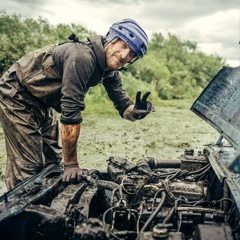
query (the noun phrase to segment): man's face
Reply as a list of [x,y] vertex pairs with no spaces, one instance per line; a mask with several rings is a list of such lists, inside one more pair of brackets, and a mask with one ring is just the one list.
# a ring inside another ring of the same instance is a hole
[[107,65],[105,70],[115,70],[120,68],[124,66],[124,64],[128,63],[135,57],[135,53],[132,50],[123,40],[119,39],[115,42],[111,42],[107,44],[105,48],[106,58],[106,65]]

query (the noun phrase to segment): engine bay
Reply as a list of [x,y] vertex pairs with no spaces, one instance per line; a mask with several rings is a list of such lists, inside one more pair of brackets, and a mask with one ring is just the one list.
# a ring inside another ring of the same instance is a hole
[[23,182],[16,187],[0,197],[0,225],[1,239],[120,239],[139,239],[143,240],[158,239],[171,239],[175,240],[186,239],[198,240],[213,239],[240,239],[239,222],[239,176],[228,171],[228,159],[232,159],[235,150],[231,146],[209,145],[201,152],[194,153],[193,149],[186,149],[183,155],[177,160],[157,160],[153,158],[140,159],[135,163],[125,159],[110,157],[107,161],[107,167],[106,172],[101,172],[95,169],[84,169],[84,177],[81,183],[64,186],[61,181],[61,177],[63,170],[61,165],[51,165],[39,174]]

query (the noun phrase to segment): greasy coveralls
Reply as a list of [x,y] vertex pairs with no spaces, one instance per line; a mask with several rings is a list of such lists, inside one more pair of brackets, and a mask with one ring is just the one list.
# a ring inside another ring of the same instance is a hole
[[61,143],[59,137],[59,131],[58,122],[55,111],[60,112],[60,122],[64,124],[77,124],[82,122],[82,117],[81,112],[85,107],[84,99],[89,88],[94,86],[101,82],[105,88],[109,97],[122,117],[124,112],[133,102],[126,94],[122,86],[121,79],[117,70],[105,72],[105,56],[103,38],[102,36],[91,37],[85,42],[68,42],[57,45],[50,46],[37,50],[26,55],[12,65],[9,70],[4,73],[0,80],[0,108],[1,122],[5,135],[5,139],[7,155],[6,178],[6,184],[9,190],[23,180],[41,171],[47,164],[58,163],[62,160],[62,154]]

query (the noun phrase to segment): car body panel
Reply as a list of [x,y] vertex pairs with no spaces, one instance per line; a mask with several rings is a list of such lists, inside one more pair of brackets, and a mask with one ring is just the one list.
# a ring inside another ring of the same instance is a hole
[[203,91],[194,103],[191,108],[193,112],[203,119],[213,127],[236,148],[239,148],[240,144],[240,67],[231,68],[229,67],[223,67]]

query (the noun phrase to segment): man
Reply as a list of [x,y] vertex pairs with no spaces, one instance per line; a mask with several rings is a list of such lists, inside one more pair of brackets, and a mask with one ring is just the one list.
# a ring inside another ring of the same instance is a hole
[[[64,165],[63,182],[70,183],[78,183],[82,177],[82,169],[78,166],[77,151],[77,143],[80,133],[82,118],[81,112],[85,109],[84,98],[89,88],[94,86],[101,82],[105,88],[111,101],[122,117],[131,121],[141,119],[154,110],[152,103],[146,100],[150,93],[149,91],[141,98],[141,92],[137,92],[135,105],[126,94],[122,86],[119,71],[143,56],[147,51],[148,36],[135,20],[125,19],[112,25],[106,37],[100,36],[89,37],[87,42],[79,42],[75,36],[72,41],[42,48],[26,55],[12,65],[9,70],[5,72],[0,81],[0,106],[1,122],[5,135],[6,148],[7,152],[6,183],[9,190],[23,180],[39,172],[48,164],[61,162],[63,153]],[[61,132],[61,137],[59,134],[58,121],[54,110],[60,112]]]

